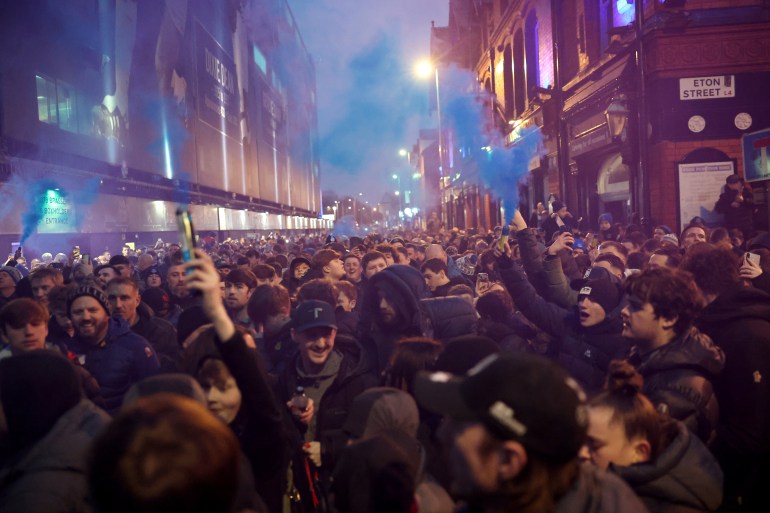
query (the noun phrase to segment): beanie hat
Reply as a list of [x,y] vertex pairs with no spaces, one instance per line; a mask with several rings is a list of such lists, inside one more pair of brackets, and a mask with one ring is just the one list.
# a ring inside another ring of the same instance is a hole
[[552,203],[553,212],[555,213],[557,212],[566,206],[564,202],[557,200]]
[[96,287],[84,285],[70,291],[67,297],[67,315],[69,316],[72,305],[77,298],[84,296],[89,296],[97,300],[107,313],[109,316],[110,312],[110,307],[106,295]]
[[459,258],[456,261],[457,266],[461,273],[467,276],[473,276],[476,271],[476,264],[479,257],[475,254],[469,254],[471,255],[466,255]]
[[162,275],[158,266],[154,265],[153,265],[144,270],[140,273],[141,278],[144,282],[149,276],[153,275],[156,275],[160,277],[162,277]]
[[666,242],[673,244],[678,247],[679,246],[679,242],[678,238],[675,234],[671,233],[664,235],[661,239],[661,243]]
[[0,272],[4,272],[8,274],[13,280],[16,285],[22,278],[20,271],[14,267],[8,266],[0,266]]
[[605,221],[611,224],[613,223],[614,219],[611,213],[604,213],[599,216],[598,220],[598,224],[600,224],[604,221]]
[[585,284],[580,290],[578,294],[579,300],[587,296],[591,301],[601,306],[606,315],[616,308],[622,299],[620,288],[610,280],[600,279],[598,280],[593,280]]

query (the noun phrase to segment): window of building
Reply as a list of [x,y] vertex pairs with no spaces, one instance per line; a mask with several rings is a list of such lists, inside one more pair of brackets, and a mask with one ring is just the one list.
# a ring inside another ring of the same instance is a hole
[[255,63],[262,73],[266,75],[267,73],[267,62],[265,57],[257,45],[253,45],[253,59]]
[[513,48],[514,74],[514,84],[515,108],[517,116],[524,112],[526,108],[527,93],[526,88],[525,63],[524,40],[522,30],[518,30],[514,35]]
[[538,20],[534,9],[527,17],[525,24],[525,41],[526,63],[526,76],[527,94],[530,99],[535,95],[536,88],[540,83],[539,78],[539,52],[538,29]]
[[85,98],[74,90],[72,86],[61,80],[54,79],[37,74],[36,79],[36,86],[38,110],[38,118],[41,122],[57,126],[62,129],[70,132],[88,134],[92,133],[88,107]]
[[505,115],[509,121],[514,118],[514,94],[513,71],[513,62],[511,46],[510,44],[505,46],[503,57],[503,73],[504,95]]

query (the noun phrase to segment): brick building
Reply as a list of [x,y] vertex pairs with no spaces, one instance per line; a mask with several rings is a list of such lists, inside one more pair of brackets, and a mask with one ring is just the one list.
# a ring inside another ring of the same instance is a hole
[[[766,0],[450,0],[450,24],[437,28],[461,56],[455,63],[477,58],[466,66],[477,75],[478,87],[494,94],[509,144],[516,144],[521,127],[540,126],[544,138],[545,156],[531,163],[529,181],[522,191],[521,210],[555,195],[563,199],[575,215],[584,217],[584,229],[594,229],[598,214],[611,211],[617,221],[661,223],[680,228],[696,214],[716,223],[721,219],[711,211],[727,175],[737,171],[751,184],[759,209],[757,225],[767,230],[769,171],[766,147],[770,146],[770,102],[763,90],[770,81],[770,3]],[[473,183],[443,183],[444,212],[451,212],[459,197],[482,212],[491,210],[488,195],[479,187],[474,202],[456,192],[472,191]],[[494,204],[491,215],[464,215],[465,225],[489,227],[496,221]]]

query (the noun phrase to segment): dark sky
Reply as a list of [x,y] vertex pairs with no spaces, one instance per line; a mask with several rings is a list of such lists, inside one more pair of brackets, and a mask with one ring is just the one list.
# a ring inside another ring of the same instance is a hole
[[362,192],[365,199],[377,203],[386,190],[396,188],[391,177],[398,166],[406,167],[406,160],[398,154],[399,148],[408,148],[416,141],[419,127],[432,127],[436,121],[428,115],[428,83],[418,78],[414,71],[416,63],[428,57],[431,19],[439,26],[446,25],[449,0],[390,0],[383,2],[368,0],[288,0],[306,45],[316,64],[322,189],[353,195]]

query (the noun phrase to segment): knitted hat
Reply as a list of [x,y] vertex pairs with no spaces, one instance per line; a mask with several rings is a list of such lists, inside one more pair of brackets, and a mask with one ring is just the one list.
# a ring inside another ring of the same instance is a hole
[[8,274],[13,280],[16,285],[22,278],[20,271],[14,267],[8,266],[0,266],[0,272],[4,272]]
[[678,247],[679,246],[679,242],[678,238],[675,234],[671,233],[665,235],[663,235],[661,239],[661,243],[667,242],[672,244]]
[[614,283],[608,279],[590,280],[578,293],[579,300],[586,296],[593,302],[600,305],[606,313],[612,312],[618,305],[622,299],[622,295],[619,287]]
[[613,223],[614,219],[611,213],[604,213],[599,216],[598,220],[598,224],[600,224],[604,221],[605,221],[611,224]]
[[81,286],[69,292],[67,299],[67,313],[69,317],[72,305],[77,298],[84,296],[89,296],[97,300],[107,313],[109,316],[110,312],[110,307],[106,296],[102,291],[95,287],[85,285],[87,286]]

